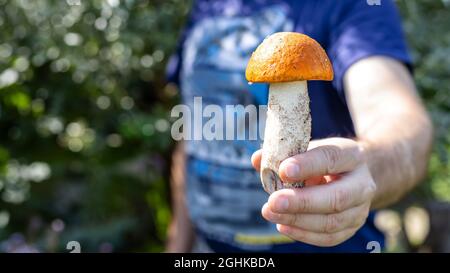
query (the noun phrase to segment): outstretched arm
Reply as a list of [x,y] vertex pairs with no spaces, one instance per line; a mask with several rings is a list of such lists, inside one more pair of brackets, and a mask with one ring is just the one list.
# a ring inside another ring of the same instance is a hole
[[356,63],[350,68],[345,76],[344,81],[348,105],[353,119],[358,139],[363,145],[371,173],[377,185],[376,193],[372,202],[372,208],[380,208],[394,203],[417,184],[425,176],[432,139],[432,124],[419,98],[412,78],[405,66],[395,60],[383,57],[372,57]]
[[[321,246],[331,246],[336,245],[348,239],[364,224],[370,209],[382,207],[394,203],[418,183],[425,173],[432,140],[432,124],[417,94],[411,77],[405,66],[397,61],[384,57],[370,57],[357,62],[346,72],[345,79],[346,98],[356,129],[356,139],[330,138],[311,142],[309,151],[284,160],[280,165],[279,174],[284,183],[304,181],[308,187],[300,189],[284,189],[273,193],[262,209],[262,214],[267,220],[276,223],[279,231],[295,240]],[[261,152],[257,151],[252,158],[252,164],[259,170]]]

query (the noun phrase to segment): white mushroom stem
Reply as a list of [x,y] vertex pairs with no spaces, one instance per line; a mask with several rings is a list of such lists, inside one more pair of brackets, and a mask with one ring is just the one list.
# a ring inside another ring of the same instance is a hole
[[270,84],[269,92],[268,107],[264,139],[261,166],[261,180],[264,188],[269,194],[279,189],[293,187],[303,187],[303,182],[301,181],[291,184],[282,183],[278,175],[278,171],[280,163],[287,158],[306,151],[308,146],[311,134],[311,119],[309,105],[309,99],[306,81],[297,81],[293,82],[275,83]]

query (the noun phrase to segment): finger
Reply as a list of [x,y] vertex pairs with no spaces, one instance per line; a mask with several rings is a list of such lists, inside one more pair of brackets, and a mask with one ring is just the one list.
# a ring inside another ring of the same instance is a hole
[[262,149],[258,150],[252,154],[251,161],[253,166],[258,172],[260,171],[260,167],[262,154]]
[[267,204],[262,207],[262,216],[267,220],[273,223],[293,226],[308,231],[322,233],[335,233],[350,228],[358,228],[364,224],[369,212],[369,204],[364,204],[357,207],[351,208],[342,212],[333,214],[281,214],[271,211]]
[[279,173],[280,178],[286,183],[303,181],[309,178],[317,176],[323,176],[329,174],[338,174],[350,171],[352,170],[362,162],[362,155],[358,146],[343,145],[339,146],[333,145],[323,145],[325,146],[320,146],[301,154],[296,155],[285,160],[280,164]]
[[[330,137],[332,138],[328,138],[311,140],[308,145],[308,149],[306,150],[311,150],[318,147],[328,145],[336,145],[347,148],[351,148],[360,145],[353,140],[353,139],[338,137]],[[358,147],[359,150],[363,147]]]
[[319,233],[307,231],[298,228],[285,225],[276,225],[279,232],[289,237],[294,240],[317,246],[325,247],[329,247],[337,245],[345,241],[350,238],[355,234],[358,229],[354,228],[347,229],[334,233]]
[[357,206],[367,201],[375,191],[373,182],[367,183],[363,180],[371,179],[370,175],[364,175],[364,170],[360,168],[341,177],[341,179],[335,182],[298,189],[282,189],[271,194],[268,201],[268,205],[273,212],[280,213],[324,213],[326,214],[340,212],[352,207]]

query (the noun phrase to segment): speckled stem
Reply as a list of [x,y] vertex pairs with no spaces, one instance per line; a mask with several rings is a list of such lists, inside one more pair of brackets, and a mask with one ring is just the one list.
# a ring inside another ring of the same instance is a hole
[[302,187],[304,183],[301,181],[290,184],[283,183],[278,176],[278,171],[280,163],[285,159],[292,156],[306,151],[311,137],[311,120],[309,104],[309,99],[306,81],[295,81],[297,82],[274,83],[270,85],[269,93],[268,108],[264,138],[261,166],[261,180],[265,191],[269,193],[285,188]]

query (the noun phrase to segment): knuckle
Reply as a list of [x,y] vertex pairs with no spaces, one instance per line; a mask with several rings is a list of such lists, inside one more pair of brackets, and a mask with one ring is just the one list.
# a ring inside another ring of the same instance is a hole
[[295,226],[297,222],[297,214],[295,214],[287,216],[289,217],[289,220],[286,222],[288,222],[290,226]]
[[338,163],[340,156],[340,152],[341,152],[340,148],[334,146],[330,146],[325,149],[322,150],[327,163],[327,172],[331,174],[339,172],[338,171]]
[[334,212],[340,212],[344,210],[347,203],[349,199],[349,193],[344,189],[339,189],[335,190],[333,195],[331,199],[331,207]]
[[298,199],[297,197],[297,211],[302,211],[302,212],[306,211],[310,211],[309,210],[311,206],[311,202],[310,198],[306,195],[302,195],[301,197],[300,195]]
[[340,218],[336,215],[330,215],[326,216],[325,224],[323,232],[328,233],[332,233],[336,231],[337,231],[338,228],[340,223],[340,219],[337,218]]

